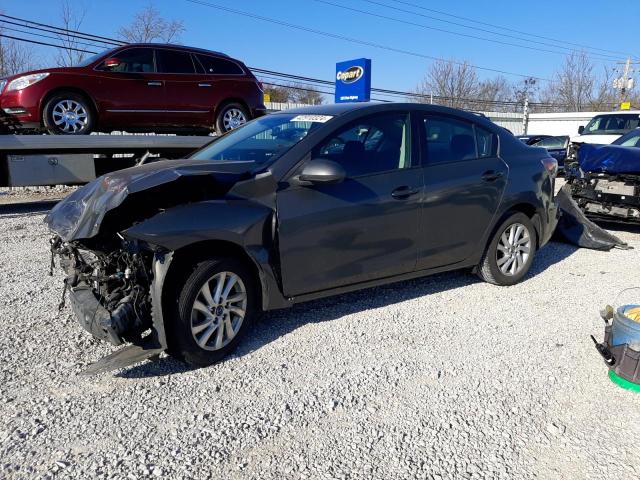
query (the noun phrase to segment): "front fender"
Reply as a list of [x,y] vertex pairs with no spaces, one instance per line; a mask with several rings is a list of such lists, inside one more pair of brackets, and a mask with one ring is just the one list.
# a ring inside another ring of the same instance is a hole
[[205,241],[222,241],[231,243],[243,249],[258,270],[262,293],[263,309],[286,308],[292,304],[283,297],[272,263],[277,252],[274,252],[274,233],[272,225],[274,211],[267,206],[246,200],[212,200],[182,205],[169,209],[133,226],[122,232],[125,237],[142,241],[173,252]]
[[265,224],[271,217],[273,211],[268,207],[247,201],[212,200],[202,202],[186,204],[171,208],[133,226],[122,232],[127,237],[136,239],[174,251],[202,241],[213,240],[229,241],[252,251],[256,247],[261,247],[271,239],[264,238]]

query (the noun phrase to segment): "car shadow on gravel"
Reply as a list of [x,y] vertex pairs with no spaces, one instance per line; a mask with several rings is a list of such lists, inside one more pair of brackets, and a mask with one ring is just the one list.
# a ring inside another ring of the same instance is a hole
[[[263,314],[246,336],[237,349],[229,358],[238,358],[251,353],[305,325],[333,320],[368,310],[381,308],[428,295],[466,287],[482,281],[468,271],[460,270],[397,283],[295,305],[288,309],[274,311]],[[116,376],[130,379],[154,377],[182,373],[193,370],[182,362],[167,357],[155,362],[145,362],[120,372]],[[538,252],[527,279],[543,273],[546,269],[568,257],[576,251],[577,247],[565,243],[551,242]]]

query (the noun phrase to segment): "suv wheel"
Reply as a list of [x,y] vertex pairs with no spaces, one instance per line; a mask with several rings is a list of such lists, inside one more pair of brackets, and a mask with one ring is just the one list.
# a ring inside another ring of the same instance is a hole
[[220,110],[216,119],[216,131],[218,134],[222,134],[239,127],[249,121],[250,117],[249,113],[245,107],[238,103],[230,103],[223,106]]
[[46,104],[43,110],[44,124],[50,134],[61,135],[78,135],[89,134],[93,130],[95,122],[95,115],[92,107],[89,101],[81,95],[71,92],[62,92],[53,96]]
[[178,298],[169,317],[172,321],[169,326],[169,352],[193,366],[200,367],[210,365],[223,358],[235,348],[251,323],[257,311],[257,297],[252,274],[241,261],[230,258],[221,258],[199,262],[177,290]]
[[481,279],[493,284],[506,286],[516,284],[527,274],[533,261],[536,249],[536,235],[534,227],[530,219],[524,213],[515,213],[505,220],[497,230],[482,259],[478,269],[478,274]]

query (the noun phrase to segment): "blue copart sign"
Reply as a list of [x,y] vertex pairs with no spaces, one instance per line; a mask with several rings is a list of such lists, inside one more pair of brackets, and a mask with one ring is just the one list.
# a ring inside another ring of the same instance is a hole
[[335,103],[355,102],[362,102],[370,100],[371,86],[371,59],[362,58],[343,62],[336,63]]

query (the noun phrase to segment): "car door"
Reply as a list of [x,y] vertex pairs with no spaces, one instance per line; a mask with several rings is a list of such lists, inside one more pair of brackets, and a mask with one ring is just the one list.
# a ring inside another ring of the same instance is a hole
[[480,242],[489,227],[501,201],[508,175],[508,166],[498,157],[498,139],[495,134],[473,123],[457,117],[440,115],[424,115],[419,119],[420,151],[424,167],[425,193],[421,211],[419,237],[418,269],[436,268],[463,262],[475,254],[482,246]]
[[156,48],[156,59],[159,76],[164,85],[166,98],[165,105],[166,114],[165,123],[180,127],[213,127],[210,118],[210,113],[213,108],[210,99],[210,85],[196,60],[190,52],[166,48]]
[[164,83],[157,78],[153,48],[143,47],[132,47],[115,53],[113,57],[118,59],[120,63],[114,67],[108,67],[103,64],[96,67],[96,84],[92,94],[98,103],[102,116],[101,121],[107,124],[124,129],[128,126],[147,126],[161,124],[165,117],[165,96]]
[[423,186],[420,168],[415,164],[416,156],[412,149],[409,115],[405,112],[366,116],[341,128],[313,149],[309,158],[321,158],[341,163],[348,177],[341,183],[329,185],[302,186],[289,182],[277,195],[278,238],[285,295],[298,295],[412,271],[416,264],[419,204]]

